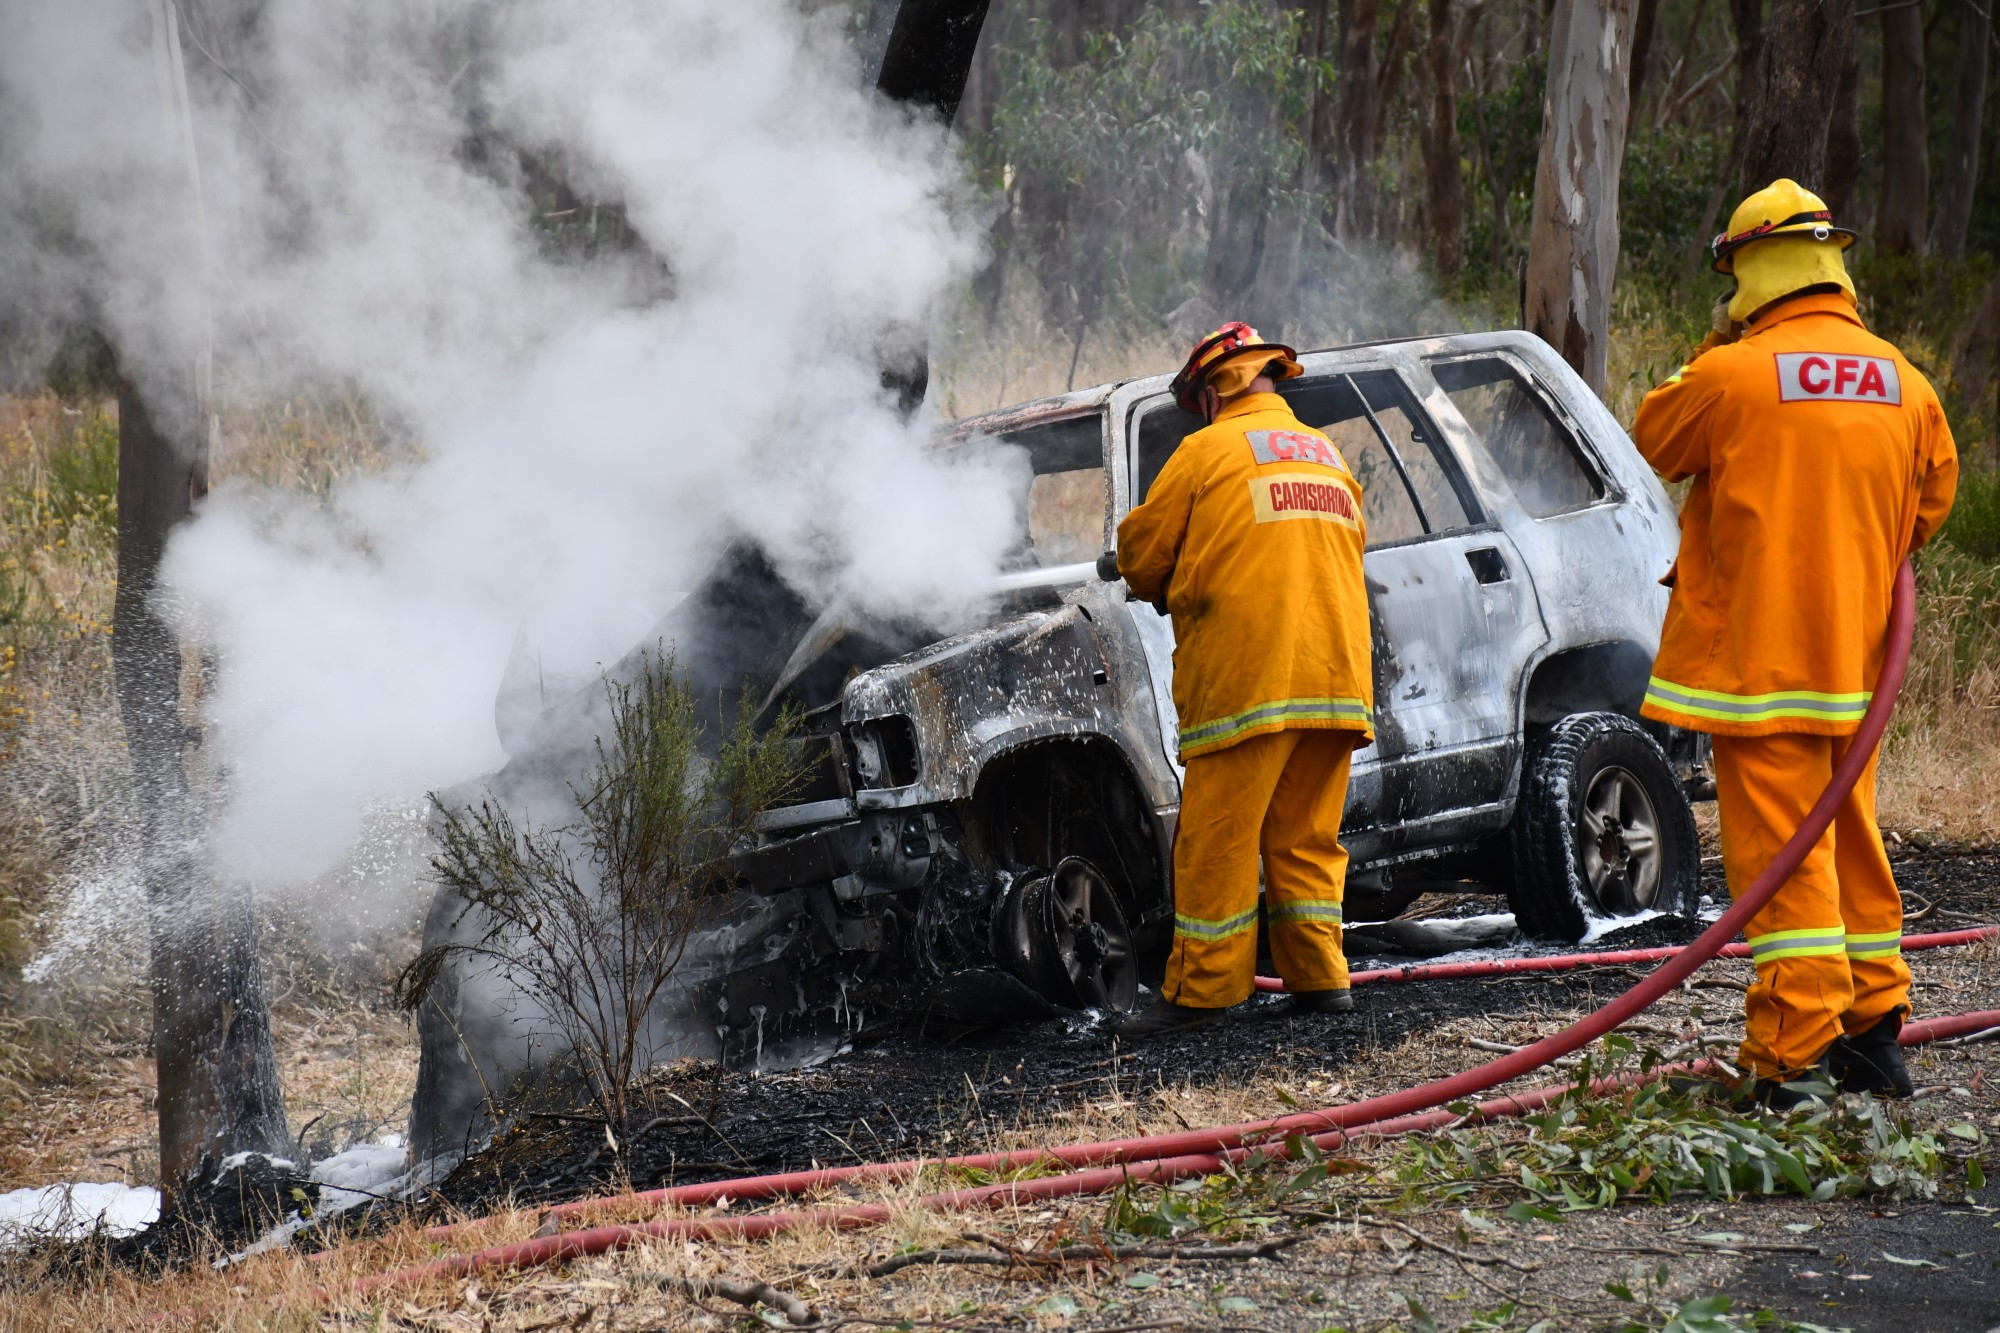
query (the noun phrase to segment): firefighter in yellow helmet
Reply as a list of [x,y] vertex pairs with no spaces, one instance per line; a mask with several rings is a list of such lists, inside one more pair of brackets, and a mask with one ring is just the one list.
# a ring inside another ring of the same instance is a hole
[[[1800,824],[1845,755],[1884,663],[1891,589],[1902,559],[1934,534],[1950,510],[1958,470],[1953,440],[1934,389],[1897,348],[1866,331],[1842,257],[1854,234],[1835,225],[1821,199],[1784,178],[1744,200],[1713,244],[1714,269],[1735,278],[1735,291],[1693,359],[1644,398],[1633,430],[1640,452],[1669,480],[1692,479],[1682,511],[1680,556],[1665,581],[1673,589],[1643,715],[1712,734],[1724,868],[1733,893],[1750,884]],[[1909,972],[1900,955],[1901,904],[1875,818],[1875,767],[1872,759],[1826,835],[1746,931],[1756,970],[1741,1055],[1759,1099],[1785,1107],[1803,1099],[1796,1080],[1814,1075],[1844,1089],[1907,1096],[1912,1088],[1895,1040],[1909,1011]]]
[[1340,930],[1347,855],[1338,840],[1352,751],[1369,738],[1372,688],[1368,611],[1362,576],[1364,533],[1360,486],[1331,440],[1297,420],[1274,385],[1302,372],[1293,352],[1234,322],[1201,341],[1171,387],[1179,404],[1210,423],[1185,438],[1118,530],[1117,569],[1138,598],[1167,604],[1176,636],[1173,689],[1185,775],[1173,857],[1175,933],[1159,1001],[1116,1027],[1126,1037],[1148,1036],[1205,1022],[1251,995],[1256,957],[1260,858],[1272,955],[1297,1008],[1342,1013],[1352,1008]]

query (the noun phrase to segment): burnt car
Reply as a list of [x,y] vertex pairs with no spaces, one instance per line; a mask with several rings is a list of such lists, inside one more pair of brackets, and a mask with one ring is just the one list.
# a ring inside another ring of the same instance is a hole
[[[1164,957],[1172,925],[1171,855],[1180,791],[1170,620],[1096,573],[1097,559],[1182,439],[1202,423],[1174,406],[1163,375],[1069,393],[960,421],[943,434],[941,449],[1016,446],[1028,462],[1015,567],[999,581],[989,622],[947,639],[800,605],[752,555],[681,607],[664,630],[697,680],[737,680],[805,709],[810,781],[737,854],[716,944],[690,966],[692,1025],[717,1034],[726,1057],[763,1061],[792,1034],[855,1026],[885,1005],[915,1003],[962,1024],[1040,1008],[1128,1009]],[[1279,387],[1299,418],[1333,438],[1363,486],[1375,678],[1375,742],[1355,754],[1342,838],[1352,853],[1347,919],[1388,919],[1425,891],[1453,887],[1505,892],[1527,934],[1573,941],[1604,920],[1692,907],[1700,859],[1689,799],[1702,795],[1699,738],[1638,719],[1679,534],[1673,504],[1613,417],[1546,344],[1522,332],[1497,332],[1359,345],[1302,355],[1303,375]],[[466,1045],[457,1026],[435,1037],[441,1057]]]
[[[1427,888],[1481,886],[1506,892],[1527,933],[1576,940],[1601,919],[1689,908],[1700,860],[1689,801],[1701,779],[1696,737],[1638,720],[1678,536],[1674,505],[1610,414],[1544,343],[1518,332],[1357,345],[1303,356],[1304,374],[1279,388],[1299,417],[1336,441],[1363,486],[1376,687],[1376,741],[1355,755],[1343,836],[1353,855],[1349,919],[1390,916]],[[739,857],[740,882],[753,893],[799,898],[799,945],[719,985],[720,1005],[777,1008],[828,955],[893,952],[934,978],[994,968],[1056,1005],[1124,1008],[1171,930],[1170,854],[1179,795],[1170,620],[1097,576],[1095,562],[1180,441],[1201,423],[1176,407],[1158,376],[1045,399],[956,423],[944,447],[999,439],[1024,451],[1031,467],[1020,559],[992,624],[857,671],[809,715],[817,757],[814,790],[762,820],[763,845]]]

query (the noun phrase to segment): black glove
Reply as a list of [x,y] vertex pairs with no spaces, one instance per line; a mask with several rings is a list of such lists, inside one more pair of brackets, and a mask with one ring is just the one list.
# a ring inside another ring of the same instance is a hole
[[1120,578],[1117,554],[1115,550],[1109,550],[1102,553],[1097,559],[1095,568],[1098,578],[1105,582],[1117,582]]

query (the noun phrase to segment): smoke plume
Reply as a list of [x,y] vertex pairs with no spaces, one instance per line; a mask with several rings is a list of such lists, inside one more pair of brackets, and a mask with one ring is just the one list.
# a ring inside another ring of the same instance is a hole
[[[908,357],[935,307],[978,256],[947,135],[876,98],[832,19],[781,0],[468,0],[229,3],[5,0],[0,110],[0,286],[106,328],[129,373],[173,373],[212,322],[219,392],[248,397],[333,388],[365,398],[412,445],[407,459],[312,495],[237,481],[220,484],[170,547],[164,573],[174,616],[220,663],[206,712],[230,779],[215,848],[223,870],[274,886],[322,873],[355,838],[365,811],[489,769],[499,758],[493,699],[511,648],[525,638],[548,670],[582,674],[631,648],[731,539],[747,534],[809,598],[852,597],[869,609],[902,615],[967,601],[997,562],[1014,518],[998,460],[937,460],[881,387],[881,367]],[[532,211],[547,196],[521,162],[542,163],[582,199],[615,200],[638,244],[588,265],[550,246]],[[158,26],[177,17],[191,135],[175,123]],[[188,188],[190,155],[199,168],[199,210]]]

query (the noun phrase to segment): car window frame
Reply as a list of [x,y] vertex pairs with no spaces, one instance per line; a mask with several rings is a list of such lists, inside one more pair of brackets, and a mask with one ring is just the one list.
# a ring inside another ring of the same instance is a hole
[[1510,499],[1526,513],[1516,481],[1494,453],[1483,435],[1467,418],[1435,375],[1434,367],[1480,360],[1497,360],[1508,366],[1569,436],[1571,442],[1601,488],[1601,494],[1593,501],[1539,515],[1527,514],[1532,522],[1557,520],[1603,507],[1620,505],[1629,498],[1614,469],[1610,467],[1600,449],[1544,377],[1511,350],[1497,347],[1424,355],[1418,359],[1472,441],[1492,464],[1496,479],[1507,486]]
[[[1352,377],[1376,373],[1392,374],[1401,385],[1414,421],[1430,432],[1428,446],[1459,501],[1474,521],[1440,530],[1434,529],[1407,473],[1407,467],[1359,385],[1352,385],[1366,420],[1388,452],[1417,517],[1426,530],[1421,534],[1364,545],[1364,555],[1475,533],[1501,532],[1500,521],[1465,461],[1428,408],[1407,365],[1375,356],[1358,364],[1339,362],[1322,367],[1314,365],[1326,353],[1306,353],[1299,359],[1308,365],[1302,378]],[[1116,523],[1144,500],[1134,500],[1130,487],[1140,468],[1139,421],[1157,401],[1173,406],[1165,376],[1127,383],[1113,398],[1106,422],[1117,421],[1124,446],[1113,450],[1115,463],[1108,533],[1115,537]]]

